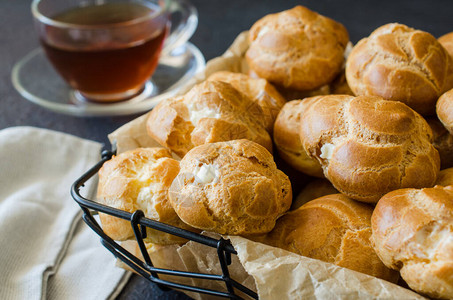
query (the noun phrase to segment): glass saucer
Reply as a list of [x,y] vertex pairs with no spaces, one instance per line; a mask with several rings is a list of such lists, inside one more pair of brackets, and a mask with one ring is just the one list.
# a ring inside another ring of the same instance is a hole
[[63,80],[56,72],[46,57],[42,49],[38,48],[34,50],[17,62],[12,71],[12,82],[17,91],[26,99],[47,109],[60,113],[76,116],[115,116],[133,114],[150,110],[162,100],[173,96],[197,73],[203,70],[205,66],[205,60],[203,55],[197,47],[190,43],[186,44],[175,49],[168,55],[161,57],[157,69],[140,94],[130,99],[114,103],[96,103],[87,101],[67,84]]

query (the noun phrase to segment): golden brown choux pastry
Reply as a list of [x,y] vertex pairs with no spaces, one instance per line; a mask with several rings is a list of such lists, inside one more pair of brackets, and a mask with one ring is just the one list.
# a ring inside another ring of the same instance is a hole
[[356,202],[341,194],[331,194],[308,202],[297,209],[287,213],[277,221],[275,228],[260,241],[304,256],[317,259],[390,281],[396,282],[398,274],[385,266],[376,254],[370,243],[371,231],[371,219],[373,208],[367,204]]
[[346,62],[346,77],[349,85],[355,95],[373,95],[382,97],[388,100],[394,100],[403,102],[422,115],[435,114],[435,104],[440,95],[453,87],[453,64],[452,59],[442,45],[429,33],[411,28],[402,24],[392,23],[381,26],[372,32],[370,36],[359,41],[352,50]]
[[433,188],[419,189],[401,189],[386,194],[378,203],[372,215],[372,243],[375,250],[386,266],[400,271],[402,277],[411,288],[420,293],[436,298],[453,299],[453,186],[444,187],[437,186]]
[[444,47],[452,58],[453,58],[453,32],[450,32],[438,38],[439,43]]
[[[167,192],[173,180],[179,172],[179,162],[173,159],[169,151],[163,148],[139,148],[119,154],[105,163],[99,171],[99,177],[97,197],[98,201],[108,206],[132,213],[141,209],[148,218],[185,229],[192,229],[179,219],[169,201]],[[100,213],[101,224],[105,233],[115,240],[125,240],[134,238],[134,234],[129,220],[125,220],[106,214]],[[146,241],[161,244],[168,244],[183,243],[184,239],[159,231],[148,228]]]
[[309,175],[322,178],[324,177],[320,163],[315,159],[309,156],[306,152],[301,143],[299,135],[300,123],[300,116],[303,109],[304,109],[303,100],[294,100],[286,103],[281,110],[277,117],[274,127],[274,142],[280,157],[295,169]]
[[149,114],[146,125],[148,134],[161,145],[169,149],[181,157],[185,155],[193,147],[207,143],[240,139],[248,139],[260,144],[272,153],[272,140],[265,128],[266,124],[261,107],[256,103],[227,83],[219,81],[204,81],[194,87],[184,95],[162,101]]
[[181,170],[173,182],[169,194],[171,203],[179,217],[186,223],[196,228],[217,233],[236,235],[266,233],[274,227],[276,219],[289,209],[292,199],[291,184],[287,176],[281,171],[277,169],[272,156],[265,148],[258,144],[248,140],[233,140],[233,141],[205,144],[194,148],[188,152],[180,162]]
[[343,25],[329,18],[325,17],[302,6],[298,6],[285,11],[268,15],[259,20],[251,27],[249,36],[250,46],[246,53],[246,58],[249,66],[259,77],[264,78],[282,87],[305,91],[316,89],[332,81],[341,70],[344,59],[344,51],[349,39],[348,33]]
[[239,91],[246,95],[250,99],[259,104],[263,111],[263,117],[265,120],[265,127],[270,134],[272,133],[275,120],[280,110],[286,102],[286,99],[276,90],[274,86],[264,79],[258,78],[252,78],[245,74],[225,71],[220,71],[212,74],[208,77],[208,80],[221,81],[226,82],[230,84]]
[[441,95],[441,96],[438,100],[436,106],[436,112],[439,119],[444,126],[448,131],[451,134],[453,134],[453,88],[445,93]]
[[353,199],[365,202],[375,203],[386,193],[399,188],[408,187],[420,188],[433,186],[440,168],[439,152],[432,146],[432,132],[426,121],[417,113],[400,101],[388,101],[376,96],[363,96],[357,97],[345,95],[330,95],[304,99],[307,106],[301,114],[300,136],[303,147],[310,156],[317,159],[321,164],[325,176],[334,186],[338,191]]

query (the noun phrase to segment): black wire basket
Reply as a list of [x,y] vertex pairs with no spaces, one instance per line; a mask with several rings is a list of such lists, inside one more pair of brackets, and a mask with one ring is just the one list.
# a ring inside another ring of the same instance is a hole
[[[170,288],[205,294],[233,299],[244,299],[238,295],[238,291],[252,299],[258,299],[258,294],[244,286],[230,277],[229,266],[231,263],[231,255],[237,254],[230,241],[222,238],[216,239],[205,236],[156,221],[146,218],[141,210],[131,213],[104,205],[83,197],[80,192],[85,183],[97,174],[99,170],[105,162],[112,158],[115,152],[106,150],[102,152],[102,159],[72,184],[71,191],[71,196],[80,206],[83,212],[83,219],[88,226],[100,236],[102,244],[118,259],[124,263],[138,274],[150,281],[155,283],[161,288],[165,289]],[[216,249],[219,262],[221,268],[222,274],[211,274],[191,272],[159,268],[154,267],[145,245],[144,240],[146,237],[146,227],[154,229],[193,241]],[[108,236],[93,216],[99,213],[99,212],[130,221],[137,242],[141,253],[143,257],[143,261],[134,255]],[[183,284],[159,278],[159,274],[216,281],[223,281],[225,285],[225,290],[221,291]]]

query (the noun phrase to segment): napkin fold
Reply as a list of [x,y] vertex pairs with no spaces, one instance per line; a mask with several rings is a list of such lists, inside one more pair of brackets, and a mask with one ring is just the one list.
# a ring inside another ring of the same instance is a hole
[[[113,255],[101,245],[99,238],[81,219],[81,209],[69,194],[72,183],[100,159],[101,144],[54,131],[29,127],[11,127],[0,131],[0,267],[0,299],[108,299],[116,296],[124,285],[130,274],[116,267]],[[84,187],[84,192],[87,197],[94,197],[96,183],[92,180]]]

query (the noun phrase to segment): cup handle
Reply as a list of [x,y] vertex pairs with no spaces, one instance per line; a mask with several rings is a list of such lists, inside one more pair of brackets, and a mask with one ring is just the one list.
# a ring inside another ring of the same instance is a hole
[[191,38],[197,27],[198,23],[198,14],[196,8],[192,4],[185,0],[176,0],[171,2],[171,7],[170,5],[169,12],[170,16],[176,13],[180,13],[181,15],[180,20],[176,26],[172,22],[171,27],[171,31],[169,35],[166,39],[164,43],[161,55],[164,56],[168,55],[174,49],[184,44]]

